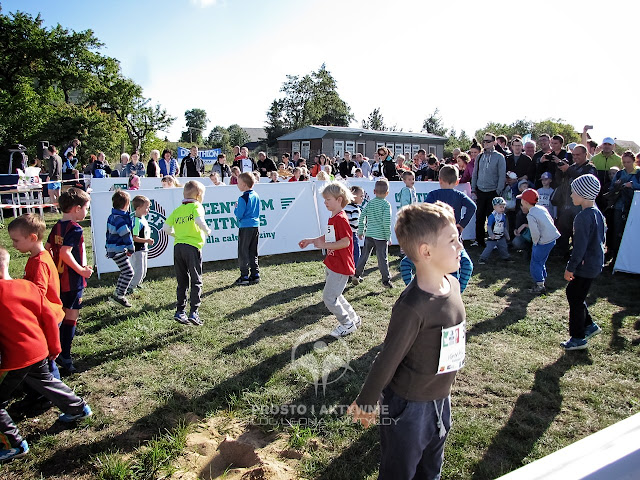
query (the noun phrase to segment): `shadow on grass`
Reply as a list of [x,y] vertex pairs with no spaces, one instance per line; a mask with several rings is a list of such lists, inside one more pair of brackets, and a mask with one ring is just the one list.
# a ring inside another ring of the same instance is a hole
[[540,369],[535,374],[534,383],[531,391],[521,395],[517,400],[506,425],[498,431],[483,457],[475,466],[473,480],[493,479],[522,466],[524,458],[528,457],[541,436],[545,433],[561,410],[563,398],[560,386],[560,380],[573,366],[593,364],[589,354],[587,350],[565,353],[555,362]]

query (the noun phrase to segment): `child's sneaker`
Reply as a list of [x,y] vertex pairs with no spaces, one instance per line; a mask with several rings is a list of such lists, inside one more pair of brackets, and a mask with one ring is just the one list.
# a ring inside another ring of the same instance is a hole
[[602,330],[594,321],[592,324],[588,326],[585,330],[585,340],[587,340],[596,335],[601,334]]
[[470,247],[478,247],[479,245],[478,241],[475,240],[470,243]]
[[132,306],[128,300],[124,295],[120,296],[116,294],[113,294],[111,298],[117,303],[123,306],[128,308]]
[[349,325],[345,326],[340,324],[333,329],[330,333],[330,335],[336,338],[344,337],[356,331],[358,326],[352,321]]
[[258,274],[256,275],[251,275],[249,278],[249,284],[258,284],[260,281],[260,275]]
[[393,283],[392,285],[391,281],[383,281],[382,284],[384,287],[389,289],[393,288]]
[[61,355],[60,355],[56,358],[56,362],[67,372],[70,373],[74,373],[77,371],[73,363],[73,361],[71,357],[70,358],[66,358]]
[[585,349],[588,347],[586,339],[579,339],[572,337],[566,341],[561,343],[561,346],[567,351],[580,350]]
[[0,463],[2,463],[18,458],[24,457],[29,451],[29,447],[26,441],[27,440],[23,440],[19,446],[7,449],[0,450]]
[[82,420],[91,416],[92,416],[92,411],[88,404],[84,405],[82,413],[78,414],[74,414],[64,413],[59,416],[59,421],[66,423],[70,423],[75,421]]
[[356,286],[363,282],[363,278],[359,276],[353,276],[351,280],[351,283]]
[[360,328],[362,323],[361,318],[358,316],[357,316],[355,321],[353,322],[356,328]]
[[487,261],[481,258],[480,258],[478,262],[479,265],[486,265]]
[[546,288],[544,284],[536,284],[536,285],[528,290],[531,294],[541,295],[546,293]]
[[177,310],[174,316],[174,320],[175,320],[180,323],[186,325],[190,324],[189,320],[187,316],[184,311]]
[[199,326],[203,325],[203,321],[200,318],[197,312],[198,311],[194,311],[192,312],[191,312],[188,318],[188,323],[194,325]]
[[250,284],[249,277],[241,276],[235,281],[235,285],[240,286],[246,286]]

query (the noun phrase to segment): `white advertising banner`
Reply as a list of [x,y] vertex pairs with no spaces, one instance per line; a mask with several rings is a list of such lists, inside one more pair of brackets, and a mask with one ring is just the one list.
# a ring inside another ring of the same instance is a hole
[[[311,182],[293,182],[289,183],[256,184],[254,188],[261,200],[259,255],[268,255],[299,251],[298,242],[304,238],[317,237],[321,234],[314,194],[315,188]],[[237,240],[238,228],[234,212],[235,205],[241,193],[236,187],[221,187],[207,186],[203,203],[206,221],[212,231],[203,248],[203,261],[211,261],[237,258]],[[161,231],[164,221],[183,199],[183,188],[164,189],[159,188],[134,191],[129,192],[133,198],[136,194],[147,196],[152,202],[148,218],[154,245],[149,249],[148,268],[173,265],[173,239]],[[106,221],[111,212],[111,191],[94,191],[91,195],[91,216],[94,256],[98,274],[118,271],[114,261],[106,257],[105,251],[106,233]]]
[[[398,181],[389,182],[390,187],[390,191],[387,199],[392,207],[392,243],[397,246],[397,240],[394,229],[395,221],[398,209],[400,205],[400,191],[406,185],[402,182]],[[424,202],[429,192],[440,188],[439,182],[431,181],[421,181],[414,184],[416,191],[418,202]],[[365,201],[375,197],[374,190],[375,180],[349,178],[346,183],[349,187],[357,185],[364,189],[365,195]],[[322,226],[326,225],[330,215],[328,210],[324,206],[322,194],[323,182],[316,182],[317,188],[316,192],[320,223]],[[475,239],[475,214],[461,235],[464,240]],[[470,195],[470,183],[456,185],[456,189]]]
[[[124,177],[106,177],[102,178],[91,178],[91,186],[92,192],[103,192],[114,191],[118,189],[126,190],[128,186],[128,178]],[[158,189],[162,188],[161,177],[140,177],[140,189],[148,190],[149,189]],[[206,186],[211,186],[213,185],[208,176],[203,177],[177,177],[178,182],[183,185],[190,180],[198,180]],[[225,180],[227,184],[229,181],[228,177]]]

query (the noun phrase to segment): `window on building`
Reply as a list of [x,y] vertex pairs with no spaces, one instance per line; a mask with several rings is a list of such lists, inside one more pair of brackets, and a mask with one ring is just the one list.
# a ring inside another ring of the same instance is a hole
[[418,150],[420,150],[420,145],[418,144],[413,144],[411,149],[412,155],[414,155],[418,153]]
[[310,141],[302,141],[301,144],[301,148],[300,153],[301,151],[301,157],[306,159],[309,160],[310,146]]
[[333,155],[336,156],[342,157],[344,153],[344,141],[336,141],[338,140],[334,141],[334,151]]
[[346,141],[345,144],[345,151],[351,152],[352,156],[355,152],[355,142],[353,141]]
[[437,147],[432,145],[429,145],[428,148],[428,153],[431,154],[437,155]]
[[294,152],[300,152],[300,142],[298,141],[292,141],[292,150],[291,154],[293,155]]
[[356,153],[359,153],[363,155],[364,157],[366,154],[366,144],[364,143],[357,143],[356,146]]

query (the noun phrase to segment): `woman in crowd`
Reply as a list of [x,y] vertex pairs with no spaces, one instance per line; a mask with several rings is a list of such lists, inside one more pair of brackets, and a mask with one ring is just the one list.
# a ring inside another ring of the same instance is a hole
[[327,158],[325,154],[320,154],[320,155],[316,157],[316,164],[312,167],[311,171],[311,175],[312,177],[316,177],[318,173],[324,169],[324,167],[327,163]]
[[158,163],[160,152],[155,149],[150,152],[150,158],[147,166],[146,173],[146,177],[161,177],[161,171],[159,165],[159,161]]
[[614,262],[617,255],[635,190],[640,190],[640,168],[635,165],[635,160],[633,152],[625,151],[622,156],[623,170],[618,171],[614,177],[609,188],[610,192],[618,191],[617,198],[613,207],[613,238],[611,248],[612,257]]
[[124,165],[121,176],[129,177],[132,173],[140,177],[144,177],[146,172],[144,165],[139,159],[139,155],[137,152],[130,155],[130,162]]
[[381,170],[382,176],[386,177],[390,181],[398,181],[400,178],[396,167],[396,163],[394,162],[389,150],[387,147],[382,146],[377,149],[377,154],[381,161]]
[[168,149],[164,149],[162,153],[162,158],[158,161],[159,165],[161,176],[168,176],[166,175],[174,176],[178,176],[178,167],[176,159],[172,158],[172,152]]
[[457,155],[457,165],[461,176],[459,182],[460,183],[469,183],[471,180],[472,170],[467,169],[470,162],[470,156],[463,152]]

